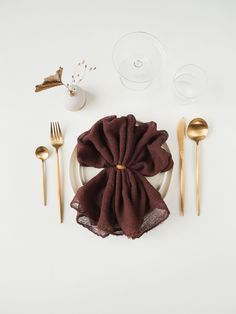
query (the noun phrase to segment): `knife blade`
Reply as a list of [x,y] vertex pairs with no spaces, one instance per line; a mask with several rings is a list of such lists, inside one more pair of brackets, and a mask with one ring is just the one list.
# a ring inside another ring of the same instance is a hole
[[181,118],[178,124],[177,131],[178,140],[179,148],[179,167],[180,185],[180,215],[184,215],[184,146],[185,128],[185,124],[186,126],[185,119],[183,118]]

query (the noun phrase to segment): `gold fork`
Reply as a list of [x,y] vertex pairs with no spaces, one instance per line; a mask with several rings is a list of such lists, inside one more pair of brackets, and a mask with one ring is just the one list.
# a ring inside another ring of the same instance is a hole
[[50,129],[51,145],[55,148],[56,152],[57,164],[57,171],[58,191],[59,204],[60,214],[60,223],[64,222],[63,221],[63,214],[62,195],[61,180],[60,169],[60,165],[59,156],[58,152],[60,147],[62,146],[64,142],[62,133],[60,127],[59,122],[51,122],[50,125]]

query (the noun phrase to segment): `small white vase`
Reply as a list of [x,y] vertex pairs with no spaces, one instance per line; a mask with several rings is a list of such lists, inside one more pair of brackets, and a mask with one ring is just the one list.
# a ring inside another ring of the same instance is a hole
[[71,84],[73,85],[71,85],[69,86],[70,92],[68,90],[65,106],[65,108],[70,111],[76,111],[80,110],[85,106],[86,102],[86,94],[85,92],[80,86]]

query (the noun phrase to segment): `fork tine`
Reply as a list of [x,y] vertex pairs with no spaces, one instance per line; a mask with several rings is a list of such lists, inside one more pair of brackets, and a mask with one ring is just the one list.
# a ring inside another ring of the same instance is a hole
[[53,138],[55,141],[55,133],[54,122],[52,122],[52,132]]
[[58,132],[60,137],[62,137],[62,134],[59,122],[57,122]]
[[59,140],[60,136],[58,128],[58,122],[55,122],[55,127],[57,139]]
[[56,122],[53,122],[54,133],[54,137],[57,141],[58,137],[56,125]]
[[53,138],[53,126],[51,121],[50,123],[50,133],[51,141]]
[[57,145],[63,145],[63,137],[59,122],[50,122],[50,130],[51,138],[51,142],[53,142]]
[[54,122],[55,134],[58,140],[58,133],[57,126],[57,122]]

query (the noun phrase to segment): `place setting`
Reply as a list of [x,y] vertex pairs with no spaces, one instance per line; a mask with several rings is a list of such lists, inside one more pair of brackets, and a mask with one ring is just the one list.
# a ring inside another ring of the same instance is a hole
[[[171,150],[168,144],[169,132],[159,127],[158,121],[140,121],[127,109],[127,113],[121,116],[113,115],[108,115],[92,123],[89,129],[83,131],[79,136],[68,158],[69,162],[67,169],[62,169],[68,174],[70,181],[70,188],[74,194],[69,205],[64,203],[60,161],[64,143],[67,139],[63,133],[63,125],[57,121],[49,122],[48,133],[53,153],[49,154],[49,148],[39,144],[35,151],[35,156],[41,161],[42,201],[43,206],[47,206],[47,158],[55,156],[55,177],[57,184],[55,195],[58,199],[58,223],[64,223],[64,210],[74,210],[76,223],[102,238],[112,235],[123,235],[132,239],[136,239],[163,223],[173,211],[177,211],[183,219],[189,208],[185,201],[185,191],[186,165],[185,151],[186,145],[195,145],[196,151],[191,160],[195,168],[195,177],[191,178],[195,184],[196,206],[196,217],[202,216],[201,203],[201,181],[205,179],[201,172],[200,147],[204,152],[204,142],[207,138],[209,129],[207,121],[195,114],[189,122],[182,114],[184,106],[190,106],[204,94],[207,86],[207,75],[201,67],[193,64],[188,64],[179,68],[174,75],[170,87],[181,107],[180,116],[176,118],[176,135],[175,139],[178,144],[178,151]],[[141,93],[151,85],[159,81],[165,70],[168,59],[161,43],[154,35],[143,32],[134,32],[122,36],[114,45],[111,59],[120,80],[124,87]],[[62,86],[66,92],[65,109],[72,111],[82,110],[84,106],[89,104],[86,90],[81,87],[81,83],[88,74],[97,69],[83,60],[76,65],[70,84],[63,81],[63,68],[59,67],[54,74],[46,77],[41,84],[37,84],[35,88],[36,93],[52,88]],[[173,208],[169,208],[166,199],[172,180],[174,166],[178,169],[178,188],[173,191],[179,195],[179,203]]]

